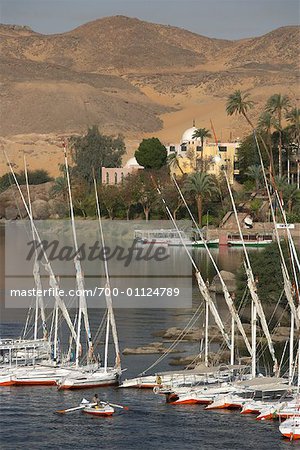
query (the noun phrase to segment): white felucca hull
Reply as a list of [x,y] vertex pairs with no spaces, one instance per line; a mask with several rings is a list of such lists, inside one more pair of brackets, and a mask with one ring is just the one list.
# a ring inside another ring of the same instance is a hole
[[213,402],[204,409],[241,409],[246,400],[243,398],[236,395],[233,395],[229,394],[227,395],[221,395],[216,398]]
[[279,426],[279,430],[283,436],[291,440],[296,440],[300,439],[300,418],[298,417],[292,417],[294,418],[290,418],[285,421]]
[[[198,388],[189,388],[191,389],[184,388],[180,388],[173,391],[175,392],[165,393],[167,403],[174,404],[209,404],[213,402],[216,397],[221,394],[227,394],[233,390],[232,386],[227,385],[225,386],[206,387]],[[156,392],[163,394],[163,391],[159,392],[160,391]]]
[[63,379],[57,382],[58,388],[63,390],[72,389],[79,389],[88,388],[109,386],[118,384],[121,373],[119,369],[110,368],[104,369],[99,368],[97,371],[91,372],[76,372],[67,376]]
[[0,386],[12,386],[16,384],[15,381],[14,375],[12,374],[0,374]]
[[51,386],[56,385],[57,382],[64,377],[65,377],[70,373],[70,369],[61,368],[59,367],[48,368],[38,367],[27,369],[22,368],[14,370],[14,375],[15,385],[20,386]]

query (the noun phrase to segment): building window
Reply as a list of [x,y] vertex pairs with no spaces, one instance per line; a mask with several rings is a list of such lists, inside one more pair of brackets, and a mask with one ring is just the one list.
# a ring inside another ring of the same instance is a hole
[[227,152],[227,146],[218,146],[219,152]]
[[175,146],[174,147],[173,145],[169,147],[169,151],[171,152],[175,152],[176,151]]
[[199,151],[202,151],[202,146],[197,146],[196,149],[197,153]]
[[124,174],[125,173],[121,172],[121,180],[122,184],[124,180]]
[[115,172],[114,179],[115,184],[119,183],[118,182],[118,176],[117,172]]
[[110,173],[106,172],[106,182],[108,185],[110,180],[109,179],[109,174]]
[[181,147],[181,151],[183,152],[187,151],[187,146],[186,145],[182,145]]

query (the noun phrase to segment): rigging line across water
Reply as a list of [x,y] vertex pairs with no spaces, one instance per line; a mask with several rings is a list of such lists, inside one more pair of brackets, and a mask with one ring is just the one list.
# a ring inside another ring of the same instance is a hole
[[260,147],[257,138],[255,130],[254,131],[254,136],[261,166],[263,175],[264,181],[266,188],[269,201],[276,239],[278,246],[281,259],[281,265],[283,276],[284,281],[285,293],[291,309],[291,313],[294,317],[295,323],[298,331],[300,327],[300,323],[296,308],[293,299],[291,291],[291,284],[289,275],[282,248],[278,231],[276,224],[277,224],[270,191],[263,162]]
[[[219,328],[224,339],[229,349],[233,348],[232,344],[222,322],[217,309],[211,297],[206,284],[203,279],[199,270],[193,258],[184,241],[176,223],[166,202],[159,187],[152,178],[154,184],[161,198],[166,210],[169,217],[179,236],[181,242],[195,270],[195,274],[200,292],[208,306],[214,318],[216,323]],[[233,313],[235,308],[228,304],[229,300],[227,302],[231,315]],[[247,336],[245,340],[247,346]],[[183,199],[184,203],[185,201],[184,197]],[[227,297],[225,296],[225,297],[227,301]]]
[[203,303],[201,303],[197,308],[192,317],[176,339],[174,341],[158,359],[151,365],[146,369],[143,372],[139,373],[139,377],[144,375],[150,370],[162,361],[170,352],[172,350],[177,346],[177,344],[181,342],[188,332],[191,327],[195,324],[198,319],[202,314],[204,310]]
[[[207,287],[202,278],[198,268],[184,241],[176,223],[172,215],[168,206],[165,201],[164,197],[163,197],[160,189],[151,176],[154,185],[156,188],[161,198],[164,205],[167,213],[170,219],[178,234],[182,244],[196,272],[196,277],[200,291],[206,302],[206,305],[209,301],[211,310],[213,314],[216,319],[216,322],[219,327],[222,334],[226,341],[229,348],[231,348],[231,344],[228,337],[226,333],[222,322],[217,311],[208,291]],[[156,365],[158,364],[156,362],[140,374],[144,374]],[[161,361],[159,357],[157,361]],[[206,360],[206,365],[208,362]]]
[[[248,351],[251,356],[252,352],[252,349],[238,314],[237,313],[234,303],[230,295],[226,285],[223,279],[216,263],[209,249],[201,231],[198,226],[188,205],[176,180],[174,176],[172,176],[173,181],[186,208],[197,230],[197,231],[201,238],[204,244],[204,246],[219,277],[222,287],[224,293],[224,297],[227,304],[229,310],[236,323],[239,330],[243,338],[246,345]],[[230,346],[231,348],[232,342]]]
[[[43,253],[46,263],[47,270],[50,276],[50,280],[49,282],[51,287],[53,288],[54,292],[55,299],[63,314],[72,334],[73,338],[75,341],[77,336],[67,309],[63,300],[58,294],[59,290],[59,286],[46,252],[39,234],[33,221],[34,232],[40,247]],[[28,216],[32,221],[33,219],[29,210],[28,206],[21,189],[11,164],[8,158],[7,153],[3,150],[7,163],[14,180],[17,187]]]

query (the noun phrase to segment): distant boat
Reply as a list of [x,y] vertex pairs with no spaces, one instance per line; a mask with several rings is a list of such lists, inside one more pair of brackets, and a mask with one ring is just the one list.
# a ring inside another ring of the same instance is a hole
[[244,241],[245,246],[248,247],[263,247],[268,245],[272,243],[273,242],[273,238],[272,234],[256,233],[255,235],[254,233],[250,234],[243,234],[243,241],[241,238],[239,233],[235,233],[237,234],[229,234],[227,244],[228,242],[228,246],[236,247],[237,246],[242,246]]
[[204,244],[204,240],[200,239],[190,238],[184,230],[168,229],[154,229],[150,230],[134,230],[134,237],[139,243],[146,244],[156,244],[161,245],[176,246],[199,247],[205,247],[205,242],[208,247],[218,247],[219,243],[219,239],[206,239]]

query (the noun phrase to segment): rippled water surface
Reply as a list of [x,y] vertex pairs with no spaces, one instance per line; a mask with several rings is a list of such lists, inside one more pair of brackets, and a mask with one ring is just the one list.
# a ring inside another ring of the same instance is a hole
[[[241,416],[239,412],[205,411],[201,405],[169,405],[164,402],[164,397],[154,395],[151,391],[126,390],[111,388],[98,389],[99,395],[102,399],[128,406],[128,411],[118,411],[113,417],[107,418],[90,417],[78,412],[63,416],[53,413],[58,409],[62,409],[78,405],[83,397],[89,399],[94,394],[94,390],[62,392],[53,387],[13,387],[0,389],[0,446],[2,450],[67,449],[201,449],[205,450],[224,449],[258,449],[262,450],[300,448],[299,443],[290,443],[281,439],[277,422],[257,422],[254,416]],[[121,348],[138,346],[157,340],[151,333],[173,326],[184,326],[192,315],[190,310],[124,310],[116,311]],[[4,292],[2,277],[1,294],[1,336],[16,336],[20,334],[27,312],[20,310],[11,311],[3,309]],[[123,357],[123,366],[128,368],[125,377],[134,376],[150,365],[158,357],[155,355],[132,355]],[[220,262],[223,269],[233,270],[238,266],[240,259],[236,254],[222,255]],[[199,343],[180,344],[181,356],[199,351]],[[93,329],[97,329],[98,319],[97,313],[91,312],[91,324]],[[211,271],[208,261],[204,257],[201,269]],[[166,359],[157,369],[162,370],[171,369]],[[3,261],[3,241],[0,241],[0,261]],[[193,303],[195,309],[199,300],[195,289]],[[3,278],[3,263],[0,268]]]

